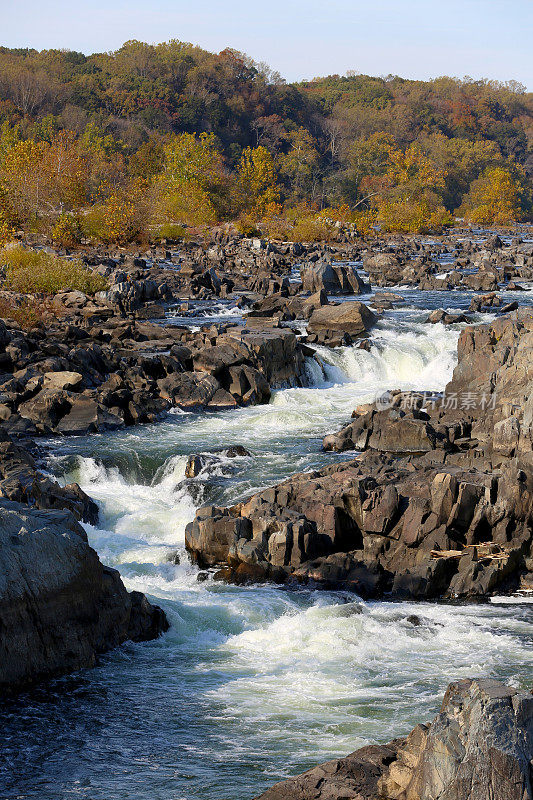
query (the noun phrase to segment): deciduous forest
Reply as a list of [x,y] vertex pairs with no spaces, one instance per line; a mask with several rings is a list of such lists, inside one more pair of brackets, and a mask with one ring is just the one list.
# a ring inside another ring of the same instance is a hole
[[9,240],[17,230],[42,234],[58,245],[72,246],[84,241],[117,244],[183,236],[188,229],[232,220],[242,233],[260,232],[269,237],[314,240],[333,238],[339,224],[350,224],[363,236],[376,229],[412,233],[440,231],[459,217],[475,225],[503,225],[532,218],[533,97],[520,83],[440,77],[427,83],[391,75],[374,77],[348,72],[290,85],[268,66],[228,48],[217,55],[176,39],[156,46],[129,40],[116,52],[88,55],[71,51],[0,48],[0,240]]

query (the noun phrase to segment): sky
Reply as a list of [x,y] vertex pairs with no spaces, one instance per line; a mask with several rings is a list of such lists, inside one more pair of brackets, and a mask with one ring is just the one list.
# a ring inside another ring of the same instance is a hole
[[61,48],[91,53],[118,49],[125,40],[136,39],[152,43],[176,39],[193,43],[214,52],[230,47],[245,52],[257,61],[265,61],[290,82],[329,74],[345,74],[347,70],[373,75],[397,74],[409,78],[426,79],[442,75],[519,81],[533,92],[533,58],[531,54],[531,38],[533,30],[533,0],[345,0],[185,0],[32,0],[0,0],[0,44],[10,47]]

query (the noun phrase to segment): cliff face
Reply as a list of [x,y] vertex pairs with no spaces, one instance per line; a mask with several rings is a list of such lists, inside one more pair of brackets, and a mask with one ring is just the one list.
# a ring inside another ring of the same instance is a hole
[[153,606],[138,592],[127,593],[117,571],[102,565],[95,551],[88,545],[85,533],[71,512],[63,510],[35,510],[14,502],[0,500],[0,692],[20,689],[42,680],[94,664],[97,655],[117,646],[128,639],[140,641],[154,638],[169,627],[163,611]]
[[328,762],[301,775],[275,785],[255,800],[529,800],[533,797],[531,760],[533,756],[533,697],[531,693],[521,692],[490,679],[465,679],[449,685],[440,712],[430,724],[416,726],[406,739],[398,739],[388,744],[365,747],[344,758]]

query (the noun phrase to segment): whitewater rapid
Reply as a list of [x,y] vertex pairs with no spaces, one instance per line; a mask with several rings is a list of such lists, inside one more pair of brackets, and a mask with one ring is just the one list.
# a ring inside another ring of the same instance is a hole
[[[208,414],[173,413],[160,423],[115,433],[68,440],[50,450],[49,470],[66,481],[76,480],[101,507],[98,527],[86,526],[89,539],[104,562],[118,568],[128,588],[141,590],[165,608],[172,629],[157,642],[127,645],[104,658],[101,666],[60,683],[57,693],[33,699],[24,710],[6,714],[8,749],[5,765],[19,779],[11,785],[27,800],[147,800],[248,800],[273,782],[373,741],[387,741],[433,715],[449,680],[483,673],[502,677],[518,686],[527,683],[533,664],[531,606],[458,606],[417,603],[364,602],[351,593],[285,589],[269,585],[242,587],[219,584],[190,564],[184,549],[184,529],[198,507],[206,503],[228,504],[298,471],[315,469],[346,456],[321,452],[321,438],[348,420],[354,407],[394,388],[442,391],[453,373],[460,326],[426,325],[424,312],[399,311],[392,320],[380,322],[373,334],[370,352],[354,347],[318,350],[318,359],[306,359],[306,387],[276,391],[269,405]],[[231,460],[223,456],[194,479],[185,479],[187,456],[236,444],[245,445],[251,455]],[[19,778],[29,771],[34,777],[25,784]]]

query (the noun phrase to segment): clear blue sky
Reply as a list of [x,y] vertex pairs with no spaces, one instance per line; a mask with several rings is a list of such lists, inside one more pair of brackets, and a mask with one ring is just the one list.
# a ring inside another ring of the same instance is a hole
[[395,74],[422,79],[441,75],[482,77],[519,80],[533,91],[533,62],[531,41],[533,30],[533,0],[306,0],[188,0],[6,0],[0,0],[0,44],[11,47],[64,48],[90,52],[114,50],[129,38],[156,43],[174,38],[192,42],[216,53],[227,46],[246,52],[257,61],[265,61],[290,81],[333,73],[343,74],[350,69],[373,75]]

